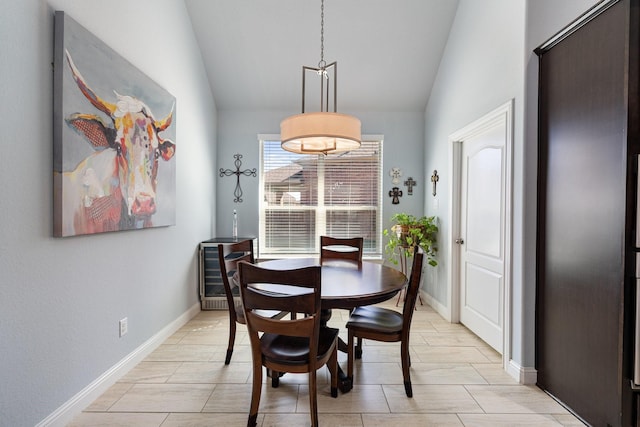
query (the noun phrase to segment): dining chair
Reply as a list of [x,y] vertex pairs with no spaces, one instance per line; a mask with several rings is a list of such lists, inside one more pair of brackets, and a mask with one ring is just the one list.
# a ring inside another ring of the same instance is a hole
[[[237,304],[233,292],[233,288],[238,286],[237,279],[237,264],[242,261],[253,263],[255,262],[252,238],[232,243],[222,243],[218,245],[219,266],[228,307],[230,325],[228,346],[225,359],[225,365],[229,364],[232,356],[236,333],[236,323],[246,324],[244,313],[240,300]],[[287,312],[274,311],[270,311],[264,314],[273,317],[284,317]]]
[[[337,371],[337,345],[338,329],[321,327],[321,267],[315,266],[289,270],[274,270],[262,268],[242,261],[239,266],[240,289],[252,351],[253,369],[253,383],[248,426],[256,426],[262,386],[262,367],[277,373],[308,373],[310,410],[312,426],[318,426],[317,403],[317,389],[316,370],[325,365],[328,367],[331,377],[331,397],[337,397],[338,376]],[[257,310],[269,310],[290,311],[305,314],[299,318],[293,319],[276,319],[262,316]],[[272,382],[272,386],[277,386],[277,382]],[[264,289],[265,285],[271,289]]]
[[417,250],[414,255],[413,263],[402,313],[389,309],[376,306],[364,306],[356,308],[352,313],[346,325],[348,332],[348,358],[347,377],[353,384],[354,354],[354,337],[385,342],[400,342],[401,361],[405,390],[407,397],[412,397],[412,391],[409,368],[411,364],[409,352],[409,339],[411,322],[418,294],[422,272],[424,254],[422,250]]
[[[328,260],[347,260],[361,263],[363,255],[363,243],[364,239],[362,237],[346,238],[339,238],[327,236],[320,236],[320,261],[323,263]],[[357,355],[361,357],[362,351],[362,339],[358,338],[356,349]]]
[[321,261],[332,259],[350,260],[360,262],[362,262],[363,250],[363,237],[347,238],[338,238],[327,236],[320,236],[320,255]]

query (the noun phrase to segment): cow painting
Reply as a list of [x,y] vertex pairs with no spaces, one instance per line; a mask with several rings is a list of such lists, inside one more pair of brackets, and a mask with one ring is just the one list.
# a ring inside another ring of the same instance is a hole
[[[173,122],[173,109],[163,118],[157,119],[143,101],[132,96],[114,92],[111,102],[94,92],[76,66],[69,51],[65,50],[66,63],[77,88],[88,102],[87,111],[67,114],[64,118],[66,125],[82,136],[84,140],[94,151],[76,165],[75,169],[55,174],[55,185],[61,193],[57,196],[60,213],[54,225],[54,234],[61,236],[97,233],[151,227],[153,216],[157,210],[159,201],[156,194],[159,163],[171,160],[175,152],[175,145],[170,139],[163,139],[162,134]],[[97,110],[91,111],[91,106]]]

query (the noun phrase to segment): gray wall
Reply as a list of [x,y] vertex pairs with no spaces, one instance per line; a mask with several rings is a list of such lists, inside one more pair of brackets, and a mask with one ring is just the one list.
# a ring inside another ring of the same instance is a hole
[[[425,170],[439,170],[441,189],[449,189],[450,181],[448,136],[508,101],[514,98],[513,203],[512,289],[511,359],[523,368],[533,368],[535,364],[534,332],[535,328],[535,254],[536,235],[535,224],[537,165],[537,137],[535,131],[537,124],[537,58],[532,54],[533,49],[597,2],[593,0],[542,1],[538,0],[461,0],[425,114]],[[438,303],[450,309],[452,302],[447,300],[447,292],[450,285],[448,253],[441,249],[436,281],[426,281],[425,289]],[[450,200],[448,192],[442,190],[437,209],[431,196],[426,196],[425,211],[429,214],[437,214],[441,219],[441,238],[447,238],[449,231]]]
[[[383,228],[390,226],[389,219],[394,213],[402,211],[422,215],[425,194],[420,190],[426,186],[425,180],[429,180],[422,162],[424,146],[424,115],[417,112],[357,112],[339,111],[357,116],[362,121],[362,134],[384,135],[383,152],[383,214]],[[235,169],[233,155],[238,153],[243,155],[241,169],[259,167],[258,134],[280,134],[280,121],[289,115],[300,113],[293,111],[286,112],[268,111],[251,112],[237,111],[218,111],[218,165],[217,169]],[[249,235],[258,236],[258,190],[259,178],[241,176],[241,184],[243,192],[243,203],[233,203],[233,195],[236,179],[232,177],[217,177],[217,189],[218,195],[217,214],[218,218],[216,231],[219,238],[231,235],[233,208],[238,211],[239,235]],[[412,197],[407,194],[407,188],[402,185],[403,194],[398,205],[392,205],[388,193],[392,186],[389,170],[396,165],[403,170],[403,180],[411,175],[418,184],[414,189]]]
[[[164,0],[84,0],[25,0],[4,2],[0,22],[0,109],[4,124],[0,158],[0,374],[0,426],[34,426],[197,303],[196,247],[199,241],[210,238],[215,217],[215,180],[216,110],[185,7],[182,1]],[[176,226],[71,238],[52,238],[52,108],[53,10],[63,10],[177,98],[176,126],[177,202]],[[124,338],[118,338],[118,320],[127,316],[130,330]]]
[[[448,192],[451,182],[448,136],[493,110],[511,99],[516,98],[516,118],[521,117],[523,66],[522,54],[524,43],[524,0],[489,0],[480,2],[461,0],[426,111],[426,169],[438,169],[440,177],[439,185],[441,189],[437,209],[431,196],[425,206],[426,212],[440,215],[442,224],[440,236],[446,238],[449,232],[450,201]],[[437,269],[441,280],[428,286],[429,293],[441,304],[448,306],[447,293],[449,261],[445,249],[440,254],[442,260]],[[522,138],[516,134],[515,146],[522,145]],[[516,132],[522,125],[522,120],[516,120]],[[517,149],[513,155],[517,160]],[[514,165],[517,170],[517,161]]]

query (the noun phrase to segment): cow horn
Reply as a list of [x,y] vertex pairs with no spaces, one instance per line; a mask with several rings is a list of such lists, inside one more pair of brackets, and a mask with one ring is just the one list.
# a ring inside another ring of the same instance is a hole
[[68,50],[65,50],[67,59],[72,72],[73,77],[80,90],[93,106],[112,117],[116,108],[115,104],[108,103],[95,94],[93,90],[89,87],[75,65]]
[[170,126],[172,122],[172,118],[175,105],[175,102],[172,106],[170,113],[163,119],[155,122],[155,126],[158,132],[164,131],[166,129]]

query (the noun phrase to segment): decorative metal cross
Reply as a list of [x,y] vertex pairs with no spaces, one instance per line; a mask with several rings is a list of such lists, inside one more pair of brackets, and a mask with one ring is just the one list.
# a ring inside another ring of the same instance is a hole
[[408,195],[412,195],[413,189],[413,187],[417,185],[417,182],[411,177],[409,177],[404,183],[404,185],[408,187]]
[[392,183],[394,184],[398,184],[400,181],[400,177],[402,176],[402,172],[400,168],[396,167],[392,167],[389,173],[389,174],[392,178]]
[[433,185],[432,195],[435,197],[437,193],[436,188],[437,182],[439,181],[439,177],[437,171],[438,170],[434,170],[433,174],[431,177],[431,181],[433,184]]
[[393,187],[391,191],[389,191],[389,197],[392,197],[392,204],[399,204],[399,197],[402,197],[403,194],[401,190],[400,191],[398,187]]
[[235,159],[234,164],[237,170],[219,168],[220,177],[227,176],[236,175],[237,180],[236,185],[234,192],[234,203],[242,203],[242,197],[243,193],[240,184],[240,175],[250,176],[257,177],[257,172],[256,168],[240,171],[240,167],[242,163],[241,158],[244,157],[240,154],[235,154],[234,157]]

